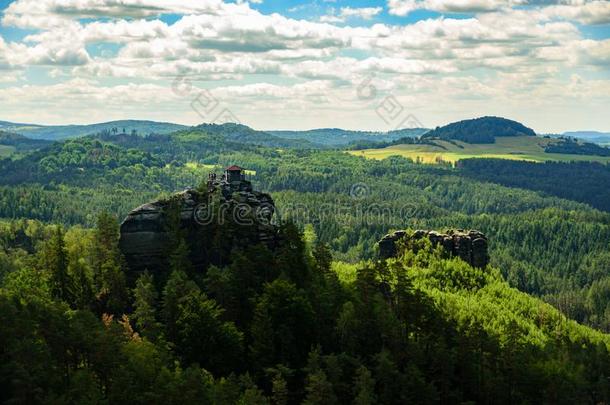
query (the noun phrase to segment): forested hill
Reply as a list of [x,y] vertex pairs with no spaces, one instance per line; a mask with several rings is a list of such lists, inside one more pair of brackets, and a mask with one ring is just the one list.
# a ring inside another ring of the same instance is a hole
[[399,139],[408,138],[416,138],[427,132],[429,129],[421,128],[411,128],[395,130],[386,132],[364,131],[355,131],[336,128],[323,128],[301,131],[291,131],[287,130],[273,131],[266,131],[269,133],[276,136],[289,139],[296,139],[307,140],[318,144],[330,146],[343,146],[356,143],[371,142],[391,142]]
[[244,125],[235,123],[213,124],[204,123],[190,129],[194,132],[198,131],[209,134],[219,135],[228,141],[232,142],[272,147],[307,148],[319,148],[323,145],[311,141],[307,139],[293,139],[277,136],[264,131],[259,131]]
[[41,148],[50,144],[52,141],[43,140],[31,139],[20,134],[9,132],[4,131],[0,130],[0,145],[12,146],[18,151],[29,151]]
[[165,134],[187,128],[187,126],[171,123],[140,120],[120,120],[94,124],[82,125],[49,125],[25,124],[0,121],[0,129],[20,134],[33,139],[58,140],[80,137],[102,132],[107,132],[115,134],[124,133],[134,133],[144,136],[151,134]]
[[494,143],[496,137],[529,136],[536,136],[535,132],[531,129],[518,122],[499,117],[486,116],[479,118],[460,121],[452,123],[442,127],[437,128],[424,134],[421,138],[435,138],[445,140],[456,140],[471,143]]

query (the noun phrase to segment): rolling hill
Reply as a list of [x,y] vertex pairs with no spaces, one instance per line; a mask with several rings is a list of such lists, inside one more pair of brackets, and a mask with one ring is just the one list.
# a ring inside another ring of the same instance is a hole
[[204,123],[193,128],[191,132],[201,132],[213,135],[217,135],[221,136],[228,141],[269,147],[292,148],[318,148],[325,146],[314,142],[314,141],[303,138],[289,138],[278,136],[268,132],[256,130],[244,125],[235,123],[214,124]]
[[365,131],[355,131],[336,128],[322,128],[303,131],[276,130],[272,131],[267,131],[268,133],[282,138],[306,140],[311,142],[329,146],[345,146],[359,141],[376,142],[391,142],[402,138],[409,137],[416,138],[430,130],[423,128],[409,128],[385,132]]
[[0,121],[0,130],[8,131],[20,134],[33,139],[58,140],[73,138],[108,131],[112,132],[115,128],[117,133],[132,133],[134,130],[138,135],[161,134],[170,133],[179,130],[188,128],[187,126],[171,123],[140,120],[121,120],[87,125],[46,125],[15,123],[4,121]]
[[530,136],[536,136],[535,132],[531,129],[518,122],[500,117],[491,117],[490,116],[454,122],[426,133],[422,138],[430,139],[453,140],[474,144],[487,143],[494,143],[496,138],[503,137]]
[[610,132],[588,131],[571,131],[569,132],[564,132],[563,136],[575,138],[584,140],[588,142],[591,142],[603,145],[610,145]]
[[32,139],[24,136],[20,134],[13,133],[0,130],[0,145],[6,150],[13,149],[11,150],[20,152],[25,151],[31,151],[39,149],[49,145],[52,141],[36,139]]

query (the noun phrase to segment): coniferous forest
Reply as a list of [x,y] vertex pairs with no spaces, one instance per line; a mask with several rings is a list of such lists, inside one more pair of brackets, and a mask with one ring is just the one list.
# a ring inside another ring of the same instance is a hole
[[0,0],[0,405],[410,405],[610,405],[610,0]]
[[[339,151],[296,146],[285,148],[228,140],[226,134],[200,127],[154,136],[96,134],[23,151],[0,161],[0,382],[0,402],[13,403],[209,403],[217,404],[448,403],[604,403],[610,401],[610,299],[610,217],[607,199],[600,185],[607,184],[608,168],[601,164],[534,163],[470,159],[457,166],[423,165],[396,156],[376,162]],[[271,194],[276,210],[277,244],[238,243],[248,231],[233,219],[199,232],[188,232],[171,202],[178,191],[209,192],[208,174],[233,164],[243,166],[254,189]],[[490,265],[478,269],[424,240],[414,246],[400,245],[396,257],[379,261],[377,240],[396,229],[461,229],[479,229],[488,237]],[[170,236],[154,269],[135,272],[120,248],[120,223],[131,210],[152,200],[169,201],[161,228]],[[588,180],[566,186],[566,176]],[[528,169],[544,174],[527,180]]]

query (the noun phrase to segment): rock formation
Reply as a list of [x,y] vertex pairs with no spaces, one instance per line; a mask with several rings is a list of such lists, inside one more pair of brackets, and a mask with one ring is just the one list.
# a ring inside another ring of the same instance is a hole
[[[131,211],[121,224],[119,245],[133,277],[144,270],[166,273],[168,267],[169,247],[176,246],[175,236],[177,227],[190,249],[190,260],[195,268],[211,264],[224,265],[230,262],[231,249],[262,243],[272,248],[278,243],[278,228],[272,221],[275,210],[274,202],[270,195],[253,190],[250,182],[244,179],[237,181],[229,181],[224,177],[218,181],[215,176],[211,176],[206,190],[188,189],[169,198],[147,203]],[[179,223],[172,226],[172,221]]]
[[379,252],[380,258],[384,259],[394,257],[398,254],[397,245],[399,241],[417,240],[427,237],[434,246],[441,245],[446,253],[451,256],[461,257],[460,258],[474,267],[485,268],[489,261],[488,250],[488,244],[486,236],[481,232],[474,230],[467,231],[463,230],[450,230],[445,233],[440,233],[435,231],[417,230],[413,232],[403,231],[397,231],[391,234],[384,236],[379,242]]

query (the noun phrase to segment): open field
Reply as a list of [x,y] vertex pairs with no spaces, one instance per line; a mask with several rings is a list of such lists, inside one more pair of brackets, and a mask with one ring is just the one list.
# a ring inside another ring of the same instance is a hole
[[495,144],[469,144],[458,141],[449,142],[445,141],[433,141],[439,146],[427,145],[397,145],[379,149],[372,149],[353,151],[348,152],[354,155],[377,159],[382,159],[392,156],[401,156],[426,163],[455,162],[462,159],[482,157],[541,162],[548,161],[585,161],[610,162],[610,157],[565,154],[545,153],[543,148],[550,143],[557,142],[556,139],[522,136],[524,137],[498,137]]
[[13,146],[0,145],[0,158],[10,156],[13,152],[14,154],[15,149]]

